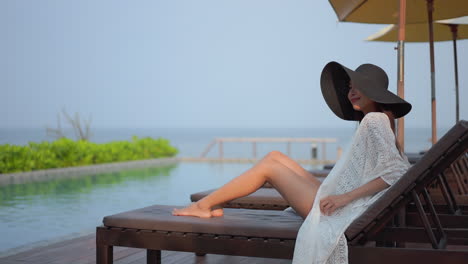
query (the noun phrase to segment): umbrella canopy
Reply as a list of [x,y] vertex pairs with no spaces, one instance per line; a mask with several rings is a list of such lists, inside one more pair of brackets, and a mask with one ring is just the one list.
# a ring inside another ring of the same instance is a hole
[[[456,39],[468,39],[468,16],[465,17],[436,21],[433,26],[434,34],[434,41],[453,41],[454,57],[455,88],[456,94],[456,114],[455,121],[459,122],[459,97],[458,74],[457,52],[456,43]],[[426,29],[427,25],[425,24],[410,24],[406,26],[406,34],[407,32],[406,41],[409,42],[429,42],[429,35]],[[398,27],[395,25],[389,25],[378,32],[368,37],[366,40],[371,41],[377,41],[392,42],[397,40],[397,31]]]
[[[390,24],[397,24],[399,17],[399,1],[391,0],[328,0],[334,9],[340,21],[356,22],[363,23]],[[464,16],[468,14],[468,1],[464,0],[434,0],[433,4],[434,8],[433,19],[438,20]],[[415,23],[425,23],[428,21],[427,12],[427,5],[426,0],[411,0],[406,2],[406,21],[408,24]]]
[[[448,24],[457,24],[457,39],[468,39],[468,17],[467,17],[466,25],[461,23],[452,23],[442,24],[441,21],[436,21],[433,26],[434,32],[434,41],[453,41],[453,34]],[[427,24],[407,24],[406,27],[406,35],[405,42],[429,42],[429,35],[427,29]],[[397,41],[398,33],[398,25],[390,25],[385,27],[376,33],[370,36],[365,40],[369,41],[374,41],[393,42]],[[455,21],[453,18],[449,21]]]
[[[436,110],[435,87],[435,72],[434,59],[433,36],[433,30],[432,25],[434,20],[438,20],[464,16],[468,15],[468,1],[464,0],[412,0],[408,1],[404,0],[395,1],[387,0],[329,0],[340,21],[367,23],[399,24],[398,35],[398,95],[404,99],[404,53],[405,29],[406,23],[427,23],[429,30],[430,47],[431,95],[432,131],[432,141],[433,145],[437,141],[436,128]],[[404,118],[398,119],[398,127],[397,140],[404,150]]]

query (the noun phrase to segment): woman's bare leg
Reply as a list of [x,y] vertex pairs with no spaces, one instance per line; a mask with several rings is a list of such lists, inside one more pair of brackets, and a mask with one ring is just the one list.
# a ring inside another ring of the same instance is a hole
[[259,189],[265,182],[269,182],[285,199],[296,212],[305,218],[313,205],[314,197],[321,183],[296,163],[278,152],[272,152],[250,169],[207,196],[185,208],[181,209],[174,209],[173,215],[188,215],[202,217],[218,216],[223,214],[219,210],[211,211],[213,207],[223,203],[252,193]]
[[297,174],[305,178],[309,179],[319,185],[321,184],[321,183],[314,174],[306,170],[296,162],[286,155],[278,151],[273,151],[268,154],[268,155],[284,165],[293,171]]

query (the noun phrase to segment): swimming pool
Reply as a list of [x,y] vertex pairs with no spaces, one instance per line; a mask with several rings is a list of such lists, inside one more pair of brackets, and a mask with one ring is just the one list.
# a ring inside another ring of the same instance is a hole
[[107,215],[155,204],[182,205],[187,204],[191,193],[218,187],[249,168],[252,164],[226,163],[199,163],[182,162],[167,166],[134,170],[124,170],[119,172],[88,175],[77,178],[60,179],[44,182],[0,186],[0,255],[7,255],[13,252],[48,243],[61,239],[77,236],[94,232],[96,226],[100,225],[103,217]]

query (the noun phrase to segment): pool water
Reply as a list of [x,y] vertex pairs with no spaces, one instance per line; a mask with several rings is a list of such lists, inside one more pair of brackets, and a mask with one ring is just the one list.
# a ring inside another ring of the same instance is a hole
[[0,256],[29,247],[42,244],[62,238],[76,236],[94,232],[96,226],[100,225],[104,216],[155,204],[182,205],[189,203],[190,194],[204,190],[218,187],[249,168],[252,164],[222,163],[193,163],[183,162],[161,167],[132,170],[125,170],[115,173],[107,173],[90,175],[69,179],[60,179],[44,182],[0,186]]

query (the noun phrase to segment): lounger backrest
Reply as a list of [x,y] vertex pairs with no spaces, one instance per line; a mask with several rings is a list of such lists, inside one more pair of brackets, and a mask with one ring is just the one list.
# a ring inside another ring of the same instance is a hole
[[356,219],[352,223],[345,232],[348,242],[358,243],[362,238],[366,237],[366,232],[372,229],[381,228],[408,202],[413,190],[419,190],[434,180],[446,168],[468,149],[468,122],[463,120],[459,122],[451,129],[434,145],[425,154],[420,160],[416,163],[392,186],[374,203],[361,215]]

